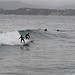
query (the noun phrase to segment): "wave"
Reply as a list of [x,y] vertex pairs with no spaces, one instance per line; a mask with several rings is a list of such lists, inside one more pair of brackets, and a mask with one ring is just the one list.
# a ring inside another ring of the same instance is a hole
[[19,39],[20,35],[18,32],[19,31],[14,31],[10,32],[2,33],[0,35],[0,45],[20,45],[21,44]]
[[[3,33],[0,34],[0,45],[24,45],[20,42],[19,38],[22,34],[24,38],[26,34],[26,33],[30,33],[30,39],[36,40],[40,40],[38,41],[43,40],[48,40],[49,38],[49,40],[53,39],[60,38],[64,39],[69,38],[69,35],[66,34],[61,32],[62,33],[56,33],[58,32],[54,33],[51,33],[47,31],[44,31],[44,29],[31,29],[33,30],[28,29],[26,30],[18,30],[9,32]],[[26,40],[25,39],[25,41],[26,41]]]
[[26,30],[21,30],[19,31],[20,35],[23,35],[24,36],[28,33],[30,33],[31,38],[34,39],[46,39],[51,38],[50,35],[50,33],[43,30],[45,29],[34,29],[32,30],[28,29]]
[[[22,43],[21,43],[19,38],[22,34],[24,38],[27,32],[28,33],[29,32],[31,37],[29,38],[31,39],[35,39],[33,40],[40,38],[41,37],[42,38],[46,37],[45,36],[42,31],[41,29],[36,29],[38,30],[34,29],[32,30],[29,29],[25,30],[20,30],[16,31],[18,30],[14,31],[3,33],[0,34],[0,45],[22,45]],[[25,41],[26,41],[26,40],[25,39]]]

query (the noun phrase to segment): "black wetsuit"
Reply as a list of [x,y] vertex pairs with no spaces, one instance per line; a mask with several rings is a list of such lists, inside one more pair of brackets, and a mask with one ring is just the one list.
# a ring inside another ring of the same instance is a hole
[[21,37],[21,42],[22,44],[22,40],[25,44],[24,37],[21,35],[20,39]]
[[25,38],[27,39],[31,38],[30,37],[29,33],[25,35]]

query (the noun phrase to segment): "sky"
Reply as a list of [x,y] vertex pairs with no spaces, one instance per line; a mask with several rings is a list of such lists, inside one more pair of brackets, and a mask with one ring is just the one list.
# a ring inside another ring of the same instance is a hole
[[18,1],[26,2],[32,4],[38,5],[42,7],[48,7],[51,8],[49,7],[54,8],[74,8],[75,6],[75,0],[20,0]]
[[53,8],[56,8],[61,9],[62,8],[67,9],[65,8],[74,9],[75,7],[75,0],[0,0],[1,1],[20,1],[24,3],[26,3],[37,6],[43,8],[51,8],[49,9]]
[[37,3],[37,2],[41,4],[43,3],[47,4],[45,3],[52,4],[56,4],[54,5],[58,4],[58,5],[63,3],[66,4],[75,4],[75,0],[0,0],[1,1],[20,1],[30,3]]
[[[75,0],[19,0],[19,1],[31,3],[29,2],[37,2],[42,3],[55,4],[60,4],[64,3],[65,4],[69,4],[74,3],[75,5]],[[14,0],[14,1],[15,1],[16,0]]]

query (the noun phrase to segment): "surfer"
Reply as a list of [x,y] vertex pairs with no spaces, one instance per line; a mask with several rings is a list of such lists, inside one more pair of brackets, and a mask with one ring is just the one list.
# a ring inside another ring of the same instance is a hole
[[25,36],[26,39],[29,39],[30,37],[29,33],[28,32]]
[[59,31],[59,29],[56,30]]
[[47,31],[47,29],[44,29],[44,31]]
[[22,40],[25,44],[24,37],[21,35],[19,39],[21,38],[21,42],[22,44]]

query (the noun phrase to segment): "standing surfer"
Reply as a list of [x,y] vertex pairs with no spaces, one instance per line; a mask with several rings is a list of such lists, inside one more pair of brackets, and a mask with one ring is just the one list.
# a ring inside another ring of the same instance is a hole
[[29,33],[28,32],[25,36],[26,39],[29,39],[30,37]]
[[25,44],[24,37],[21,35],[19,39],[21,38],[21,42],[22,44],[22,40]]

